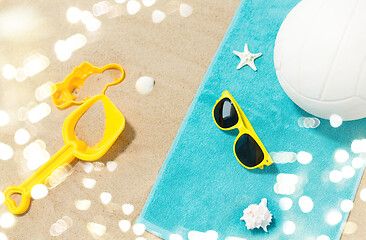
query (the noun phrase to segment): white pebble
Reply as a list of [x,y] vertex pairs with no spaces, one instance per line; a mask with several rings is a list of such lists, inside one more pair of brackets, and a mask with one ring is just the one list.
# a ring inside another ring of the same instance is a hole
[[135,86],[137,91],[141,94],[147,94],[151,92],[153,90],[155,83],[154,79],[150,77],[144,76],[142,77],[140,77],[136,82]]

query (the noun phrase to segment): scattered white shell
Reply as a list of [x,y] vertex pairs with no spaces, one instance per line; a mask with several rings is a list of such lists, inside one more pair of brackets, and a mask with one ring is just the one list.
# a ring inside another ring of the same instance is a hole
[[267,205],[267,199],[265,198],[264,197],[259,205],[255,204],[252,204],[247,207],[243,212],[244,214],[242,218],[239,219],[242,220],[246,221],[246,225],[248,230],[251,229],[258,228],[262,227],[264,231],[268,232],[267,231],[267,226],[271,223],[272,219],[272,215],[270,211],[268,210]]
[[136,82],[135,86],[137,91],[141,94],[147,94],[149,93],[153,90],[155,83],[154,79],[150,77],[145,76],[141,76]]

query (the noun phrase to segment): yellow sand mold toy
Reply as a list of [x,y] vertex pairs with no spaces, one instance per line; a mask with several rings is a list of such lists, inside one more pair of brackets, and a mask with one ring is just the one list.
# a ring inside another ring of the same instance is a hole
[[[69,90],[75,88],[89,76],[101,70],[88,63],[83,63],[80,67],[76,68],[63,82],[55,86],[56,90],[53,97],[56,106],[60,108],[65,108],[74,104],[82,104],[79,108],[72,112],[64,121],[62,132],[65,145],[23,183],[19,186],[10,186],[3,192],[5,196],[5,203],[11,213],[16,214],[22,214],[27,210],[30,204],[32,187],[38,184],[45,184],[53,171],[62,166],[71,162],[76,158],[86,161],[94,161],[102,157],[109,149],[116,140],[123,130],[125,126],[125,119],[122,114],[109,98],[104,95],[107,88],[122,81],[124,77],[124,71],[119,65],[113,64],[113,68],[117,66],[122,71],[122,77],[118,79],[112,84],[108,84],[103,91],[103,93],[79,102],[75,102],[73,97],[69,95]],[[103,138],[96,146],[90,147],[83,141],[79,140],[75,134],[75,127],[78,121],[87,110],[97,102],[101,102],[104,106],[106,119],[105,126],[105,130]],[[11,197],[15,194],[21,194],[21,202],[18,207],[16,203]],[[80,73],[87,70],[87,74],[83,74],[80,78]],[[107,69],[106,67],[101,69]]]

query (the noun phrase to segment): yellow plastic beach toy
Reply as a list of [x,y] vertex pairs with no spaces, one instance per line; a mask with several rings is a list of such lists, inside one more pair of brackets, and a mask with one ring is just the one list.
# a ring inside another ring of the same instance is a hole
[[101,68],[96,67],[91,64],[87,62],[83,62],[79,67],[75,67],[71,74],[68,75],[63,82],[58,83],[53,86],[53,91],[52,98],[54,105],[61,109],[64,109],[74,105],[80,105],[84,103],[88,98],[81,101],[75,101],[77,96],[73,94],[74,90],[80,90],[80,87],[84,86],[84,83],[87,78],[93,74],[102,73],[107,70],[111,69],[115,69],[121,71],[121,77],[114,79],[114,82],[107,84],[102,93],[104,95],[109,86],[115,85],[123,81],[125,74],[124,69],[120,65],[116,64],[109,64]]
[[[76,76],[75,73],[80,73],[84,66],[93,66],[84,62],[79,68],[73,71],[74,75],[70,74],[62,84],[57,85],[55,94],[58,93],[63,97],[56,99],[61,100],[54,104],[61,108],[65,108],[74,104],[79,104],[84,103],[80,107],[72,112],[64,121],[62,132],[63,138],[65,145],[23,183],[19,186],[10,186],[3,192],[5,196],[5,203],[11,213],[16,214],[22,214],[27,210],[30,204],[32,187],[38,184],[46,184],[47,178],[51,175],[53,171],[62,166],[71,162],[76,158],[86,161],[94,161],[102,157],[109,149],[116,140],[123,130],[125,126],[125,119],[122,114],[109,98],[104,95],[106,89],[110,86],[121,82],[124,76],[124,71],[119,65],[113,64],[107,66],[120,67],[123,76],[115,82],[107,85],[104,89],[102,94],[97,95],[81,102],[75,102],[71,96],[66,93],[71,86],[75,87],[79,86],[69,79],[76,79],[78,82],[82,78],[70,78]],[[105,130],[103,138],[96,146],[90,147],[83,141],[79,140],[75,134],[75,126],[84,113],[92,106],[99,101],[103,103],[105,111]],[[11,197],[15,194],[21,194],[21,202],[18,207],[16,203]],[[92,75],[94,70],[88,71],[88,76]]]

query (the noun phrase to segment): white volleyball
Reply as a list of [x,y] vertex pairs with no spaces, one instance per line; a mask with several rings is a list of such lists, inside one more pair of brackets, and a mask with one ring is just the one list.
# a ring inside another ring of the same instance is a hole
[[366,117],[366,0],[303,0],[289,13],[281,26],[276,39],[274,51],[274,63],[278,79],[282,87],[292,101],[306,111],[316,116],[327,119],[333,114],[341,116],[343,120],[353,120]]

